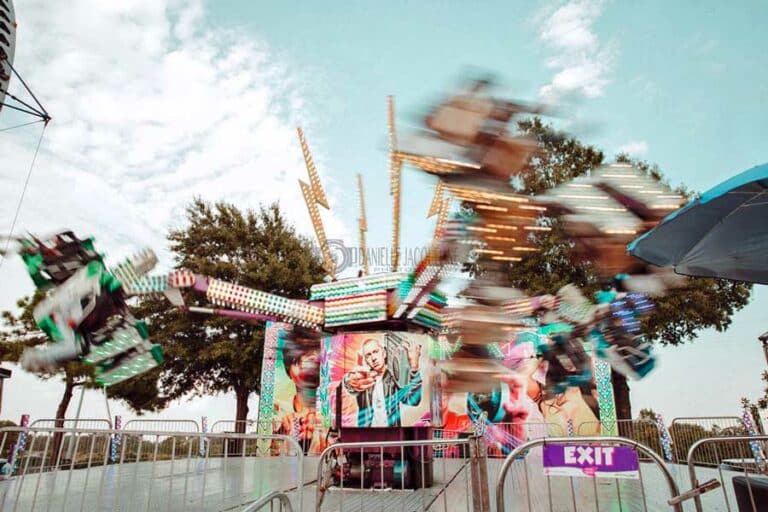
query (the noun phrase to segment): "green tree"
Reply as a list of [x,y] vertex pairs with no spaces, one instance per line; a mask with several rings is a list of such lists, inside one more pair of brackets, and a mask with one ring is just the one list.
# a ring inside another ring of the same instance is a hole
[[[310,285],[321,281],[325,274],[321,267],[321,262],[309,239],[299,235],[282,214],[277,204],[254,210],[241,211],[233,205],[223,202],[209,204],[196,198],[186,209],[186,227],[169,231],[168,239],[178,268],[290,298],[307,299]],[[264,327],[262,323],[251,323],[210,316],[197,316],[186,314],[162,299],[145,299],[138,305],[137,315],[149,320],[151,340],[163,345],[165,357],[160,383],[166,397],[172,399],[188,395],[199,396],[205,394],[234,391],[237,403],[235,416],[238,431],[243,432],[248,414],[248,398],[251,393],[260,391],[261,368],[263,355]],[[188,305],[205,305],[205,299],[188,294]]]
[[639,413],[638,418],[642,420],[650,420],[656,422],[657,417],[657,413],[652,409],[648,409],[644,408],[639,411]]
[[[685,287],[671,291],[668,295],[655,301],[656,309],[644,323],[644,330],[649,339],[663,345],[678,345],[696,338],[699,331],[708,327],[723,332],[730,324],[733,313],[746,305],[750,299],[751,287],[742,283],[704,278],[690,278]],[[565,234],[562,224],[556,218],[544,219],[553,230],[535,236],[541,250],[519,263],[508,266],[507,276],[510,284],[531,294],[550,293],[569,283],[583,287],[586,293],[597,291],[602,284],[590,261],[575,261],[572,255],[573,244]],[[581,175],[603,164],[604,153],[593,146],[586,145],[574,138],[558,132],[537,118],[519,122],[519,131],[537,138],[543,151],[533,159],[530,166],[520,177],[516,184],[521,193],[535,195]],[[627,379],[618,373],[612,372],[616,402],[617,418],[631,419],[631,406]],[[632,161],[625,155],[619,155],[617,160],[631,163],[648,174],[663,180],[663,175],[657,166],[640,161]],[[685,188],[679,187],[677,191],[690,196]]]

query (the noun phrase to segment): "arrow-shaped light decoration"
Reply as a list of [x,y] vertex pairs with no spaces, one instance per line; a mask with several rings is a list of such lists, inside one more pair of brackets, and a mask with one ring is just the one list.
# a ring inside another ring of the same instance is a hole
[[297,130],[302,151],[309,176],[310,185],[301,180],[299,182],[310,217],[312,222],[323,259],[323,267],[330,276],[335,279],[336,266],[331,254],[319,210],[317,206],[319,204],[325,208],[330,209],[324,192],[313,160],[302,130],[299,126]]
[[358,174],[358,186],[359,200],[360,216],[358,220],[359,224],[360,250],[362,252],[363,274],[367,275],[369,271],[368,262],[366,240],[367,224],[364,199],[362,178],[361,174]]
[[428,211],[427,218],[431,218],[433,216],[440,213],[443,204],[444,186],[442,181],[438,181],[436,186],[432,200]]
[[397,150],[397,138],[395,128],[394,100],[392,96],[388,96],[387,100],[388,112],[389,147],[390,151],[390,194],[393,200],[392,266],[392,272],[397,272],[399,261],[400,219],[400,205],[401,177],[402,159]]

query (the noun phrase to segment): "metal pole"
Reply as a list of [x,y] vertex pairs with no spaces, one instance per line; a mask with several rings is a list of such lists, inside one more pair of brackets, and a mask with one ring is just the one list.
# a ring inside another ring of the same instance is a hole
[[490,504],[489,487],[487,466],[486,447],[483,437],[477,436],[470,439],[469,449],[470,451],[470,463],[472,490],[473,512],[490,512]]
[[111,426],[113,421],[111,414],[109,402],[107,394],[107,390],[105,386],[103,389],[104,393],[106,408],[107,412],[107,416],[110,423]]

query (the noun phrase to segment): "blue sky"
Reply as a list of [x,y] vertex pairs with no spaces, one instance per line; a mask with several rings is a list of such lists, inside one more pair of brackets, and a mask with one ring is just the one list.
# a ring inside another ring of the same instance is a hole
[[[182,205],[194,193],[209,199],[228,198],[246,207],[279,197],[301,230],[308,232],[309,224],[295,179],[304,175],[293,128],[303,124],[332,204],[332,212],[325,214],[328,235],[355,243],[357,204],[354,174],[364,174],[370,246],[386,246],[391,232],[387,174],[385,97],[396,96],[399,133],[415,125],[426,108],[473,68],[497,74],[501,92],[518,99],[558,101],[558,123],[612,157],[622,147],[660,166],[671,182],[702,191],[747,168],[768,161],[766,46],[762,32],[768,21],[768,3],[754,2],[731,7],[721,2],[481,2],[469,9],[467,2],[433,1],[343,2],[159,1],[135,0],[119,6],[79,0],[66,9],[31,0],[17,6],[20,28],[16,61],[55,116],[20,216],[20,227],[45,231],[66,225],[94,234],[108,253],[118,256],[144,245],[162,248],[165,228],[179,222]],[[668,416],[734,413],[740,396],[756,396],[760,390],[759,374],[767,367],[755,336],[768,329],[762,318],[768,296],[759,288],[751,305],[734,317],[734,327],[724,334],[705,332],[694,345],[660,350],[660,369],[632,387],[634,409],[651,406]],[[410,168],[404,172],[403,247],[422,247],[432,234],[433,222],[424,219],[435,182]],[[0,271],[0,305],[6,307],[29,289],[19,266],[7,262]],[[21,185],[20,172],[0,171],[3,186],[0,226],[7,231]],[[3,154],[17,155],[14,168],[23,169],[37,133],[30,129],[0,141]],[[227,417],[234,411],[229,397],[205,403]],[[51,183],[72,179],[81,186],[53,192]],[[2,416],[15,417],[22,407],[6,400]],[[31,386],[50,386],[24,376],[18,382]],[[109,209],[92,197],[114,198]],[[13,394],[12,380],[5,393]]]
[[[553,52],[541,42],[540,34],[548,8],[531,9],[529,2],[485,2],[468,10],[464,2],[404,1],[381,3],[317,3],[303,8],[235,2],[212,11],[211,23],[241,27],[264,38],[293,65],[312,69],[320,104],[312,106],[319,123],[309,142],[322,145],[328,162],[322,170],[339,187],[350,191],[356,171],[365,174],[371,244],[387,245],[390,230],[386,175],[384,96],[396,95],[400,133],[469,68],[496,72],[510,96],[537,100],[540,88],[552,81],[553,71],[546,65]],[[610,159],[620,147],[635,142],[642,158],[658,163],[670,181],[702,191],[737,172],[768,160],[768,128],[764,106],[768,97],[768,72],[763,65],[766,48],[762,31],[768,18],[768,5],[757,2],[733,9],[720,2],[683,2],[592,3],[599,11],[591,28],[608,63],[603,92],[591,98],[578,94],[562,112],[563,119],[574,118],[575,134],[605,150]],[[669,415],[735,412],[739,396],[759,393],[759,374],[766,367],[756,336],[768,329],[761,319],[767,297],[759,289],[752,304],[734,317],[734,326],[726,333],[705,332],[695,344],[660,350],[659,370],[633,387],[635,407],[653,406]],[[430,223],[422,221],[431,193],[431,181],[411,170],[406,172],[404,216],[404,245],[419,246],[429,236]],[[356,203],[352,194],[344,194],[345,202],[334,207],[345,219],[354,219]],[[678,397],[669,397],[669,389],[678,389]]]

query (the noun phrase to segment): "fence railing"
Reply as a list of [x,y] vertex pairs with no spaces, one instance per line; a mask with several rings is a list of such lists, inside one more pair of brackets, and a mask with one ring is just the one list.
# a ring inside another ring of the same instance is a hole
[[[741,418],[734,416],[713,416],[711,417],[679,417],[672,420],[669,429],[669,433],[672,440],[672,449],[674,461],[679,464],[686,464],[688,455],[691,447],[700,440],[713,437],[726,437],[741,436],[749,434]],[[720,457],[730,458],[738,456],[739,450],[738,444],[726,444],[719,445],[719,452],[715,453],[711,445],[707,445],[706,449],[696,451],[695,464],[715,467]]]
[[189,419],[175,419],[171,420],[155,419],[133,419],[126,422],[123,428],[124,430],[145,431],[159,432],[157,431],[193,433],[202,431],[197,421]]
[[[661,439],[661,435],[658,425],[654,420],[643,418],[626,420],[616,420],[615,425],[618,436],[635,441],[651,449],[659,455],[664,456]],[[603,424],[600,422],[581,422],[575,431],[577,436],[593,435],[588,432],[603,431]]]
[[214,433],[237,432],[239,427],[245,432],[256,432],[259,423],[255,420],[218,420],[211,425],[210,432]]
[[289,497],[284,493],[276,491],[261,498],[254,503],[246,507],[242,512],[258,512],[269,506],[270,512],[274,512],[274,505],[276,501],[279,507],[277,511],[281,512],[285,511],[289,512],[293,512],[293,510]]
[[[300,511],[303,504],[303,453],[299,445],[288,436],[247,434],[207,434],[196,432],[105,430],[12,427],[0,429],[0,452],[13,454],[3,470],[9,481],[0,487],[0,510],[95,510],[105,508],[136,511],[173,510],[217,510],[240,507],[274,491],[291,492]],[[270,449],[276,444],[282,445],[280,450]],[[69,451],[73,454],[68,460],[64,457]],[[270,457],[278,452],[281,457]]]
[[[518,446],[531,439],[538,439],[550,437],[564,437],[565,433],[560,425],[555,423],[529,422],[520,422],[518,423],[495,423],[486,425],[483,431],[477,433],[483,436],[487,444],[487,455],[492,458],[503,458]],[[451,439],[466,438],[476,435],[475,431],[462,431],[439,429],[432,429],[432,435],[434,439]],[[441,448],[433,448],[436,457],[451,457],[459,455],[456,447],[451,445],[445,445]]]
[[[508,511],[507,487],[514,493],[514,503],[518,506],[527,505],[527,511],[541,510],[542,505],[549,510],[636,510],[653,511],[670,508],[666,500],[657,491],[666,487],[669,500],[679,495],[677,485],[661,457],[648,447],[636,442],[620,437],[563,437],[532,440],[516,448],[503,462],[495,487],[496,511]],[[658,471],[652,475],[648,467],[640,467],[638,480],[601,479],[610,485],[598,485],[597,478],[577,478],[561,476],[542,476],[536,479],[536,475],[544,475],[539,447],[545,444],[585,445],[605,447],[618,446],[627,446],[638,452],[638,457],[647,458]],[[507,486],[507,476],[512,469],[515,485]],[[676,504],[671,509],[682,512],[682,505]],[[533,473],[528,466],[537,466]]]
[[[455,439],[435,439],[404,441],[337,443],[325,449],[318,460],[315,511],[320,512],[325,504],[327,510],[374,510],[383,509],[386,501],[386,510],[442,510],[446,512],[464,509],[473,511],[473,500],[476,493],[469,488],[477,488],[480,484],[470,482],[470,462],[475,454],[470,445],[479,438],[459,438]],[[445,452],[447,447],[458,447],[458,454],[450,459],[446,457],[435,459],[434,454],[435,450]],[[485,478],[486,491],[484,500],[488,501],[486,473]]]
[[[704,479],[715,479],[719,484],[719,489],[694,497],[695,506],[697,511],[720,509],[723,504],[728,511],[734,510],[759,512],[768,510],[768,468],[765,457],[768,444],[768,436],[764,435],[749,436],[713,437],[698,440],[691,447],[687,456],[687,462],[692,489],[699,487]],[[706,453],[708,458],[714,455],[716,470],[701,467],[702,453]]]
[[31,428],[65,428],[91,430],[112,430],[112,423],[109,419],[101,418],[64,419],[59,420],[47,418],[33,421],[29,426]]

